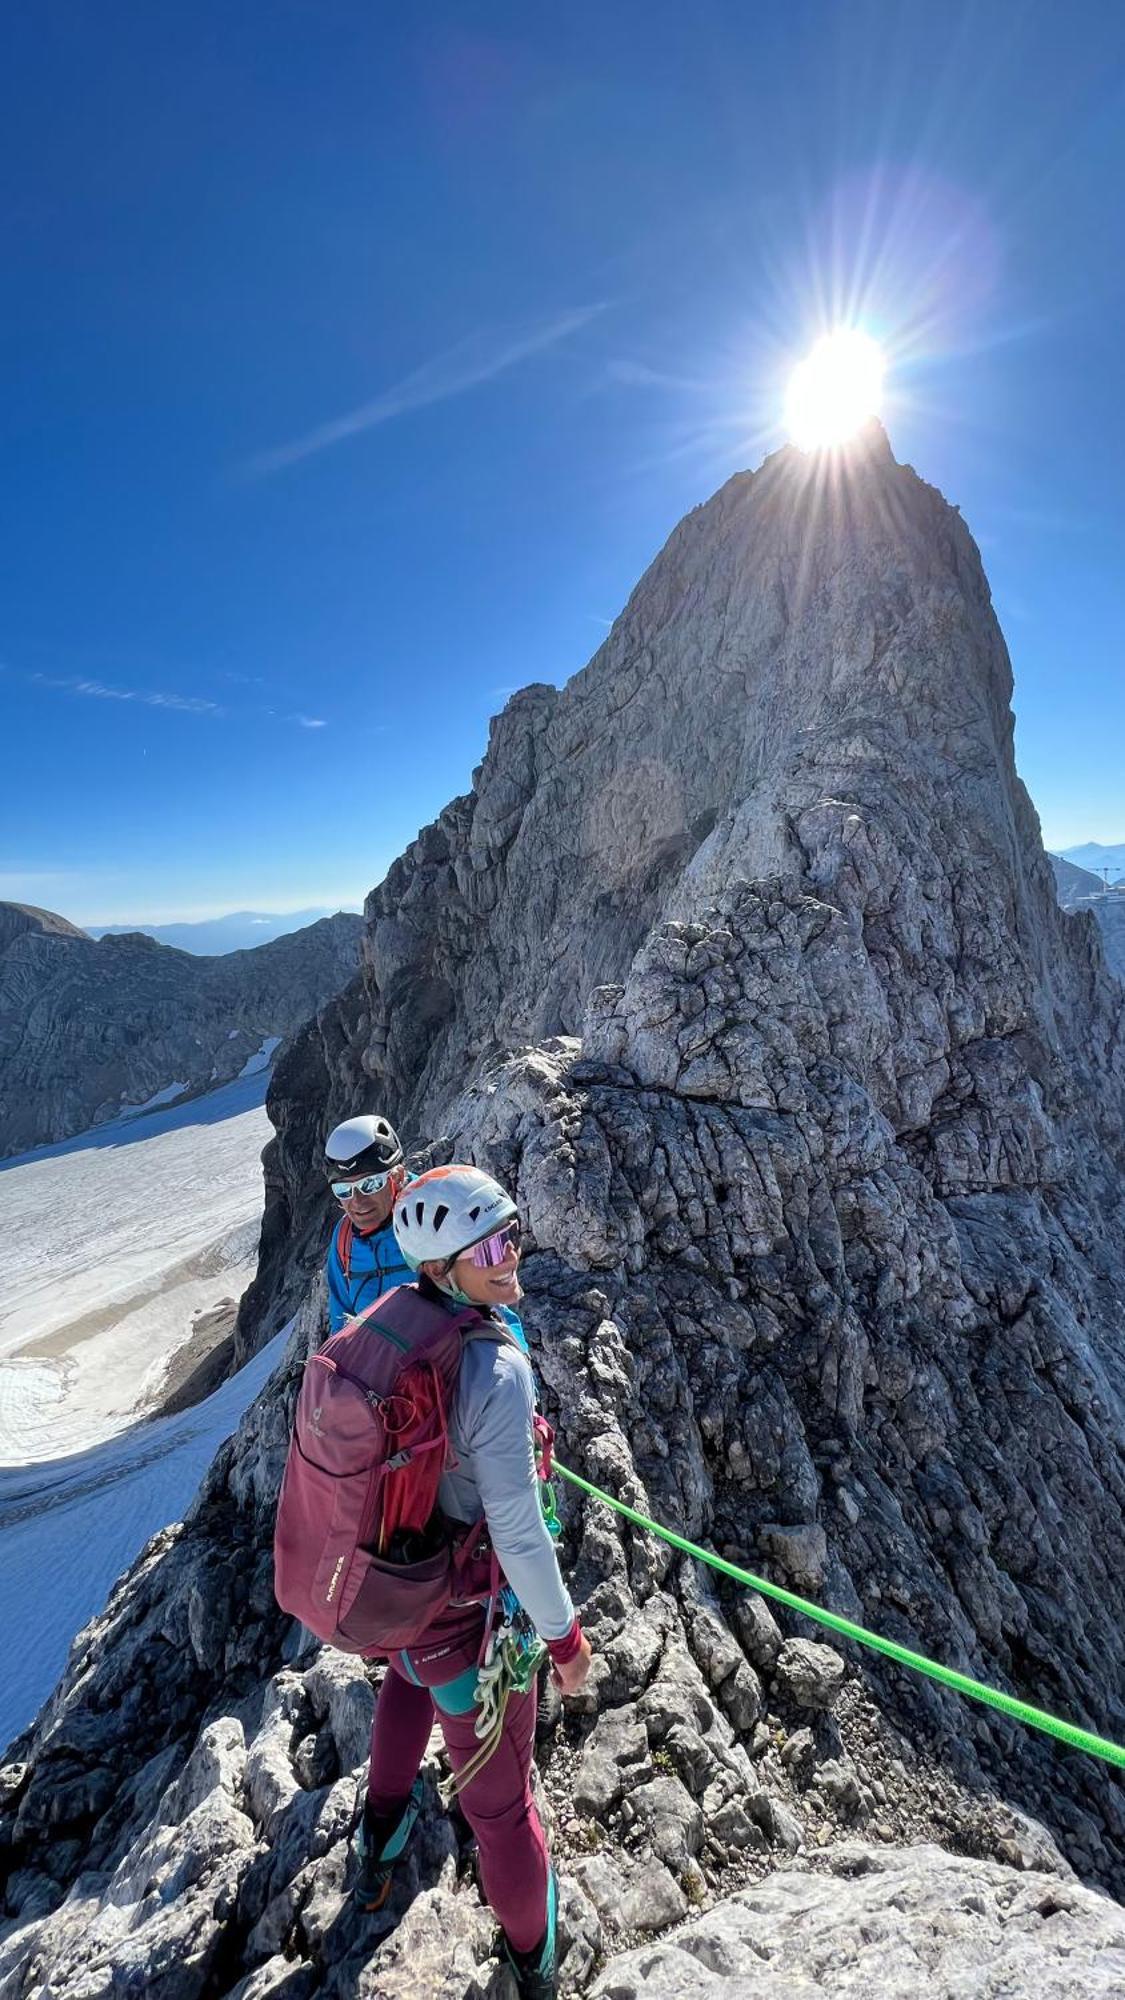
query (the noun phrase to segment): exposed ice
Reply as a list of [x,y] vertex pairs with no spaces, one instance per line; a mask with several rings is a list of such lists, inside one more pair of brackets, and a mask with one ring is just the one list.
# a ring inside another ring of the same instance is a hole
[[156,1110],[142,1120],[118,1120],[70,1141],[0,1163],[0,1465],[55,1460],[80,1452],[129,1426],[155,1400],[172,1354],[190,1338],[193,1315],[243,1291],[252,1274],[262,1198],[260,1153],[271,1132],[263,1107],[265,1070],[176,1108]]
[[282,1038],[274,1036],[265,1038],[257,1051],[248,1058],[240,1072],[240,1077],[248,1077],[256,1074],[268,1067]]
[[184,1082],[173,1082],[155,1093],[142,1103],[136,1104],[122,1104],[117,1115],[118,1119],[135,1118],[168,1104],[184,1093],[190,1087]]

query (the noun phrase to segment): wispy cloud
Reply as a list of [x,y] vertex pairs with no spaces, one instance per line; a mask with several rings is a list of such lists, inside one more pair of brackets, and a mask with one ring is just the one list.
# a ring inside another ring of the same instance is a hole
[[368,402],[250,461],[243,469],[248,476],[259,477],[275,473],[325,449],[410,412],[451,399],[492,380],[527,359],[564,341],[605,310],[604,303],[574,309],[522,326],[479,329],[443,353],[437,355]]
[[[231,707],[206,697],[111,684],[91,677],[50,675],[39,671],[20,671],[0,663],[0,673],[10,672],[25,683],[83,698],[138,705],[175,712],[236,720],[240,717],[261,716],[309,730],[319,730],[328,726],[327,719],[299,712],[281,712],[272,707],[258,705]],[[244,679],[263,686],[268,684],[259,677],[227,676],[232,679]]]
[[94,679],[71,677],[56,677],[34,672],[26,677],[35,684],[85,697],[130,703],[191,713],[223,715],[227,712],[222,705],[206,698],[163,692],[113,686]]

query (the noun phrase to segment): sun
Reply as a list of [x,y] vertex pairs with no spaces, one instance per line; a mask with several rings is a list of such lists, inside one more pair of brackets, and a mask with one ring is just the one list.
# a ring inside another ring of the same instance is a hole
[[878,342],[858,328],[840,328],[822,337],[804,360],[795,368],[789,380],[785,405],[786,424],[793,443],[806,452],[841,444],[881,409],[884,357]]

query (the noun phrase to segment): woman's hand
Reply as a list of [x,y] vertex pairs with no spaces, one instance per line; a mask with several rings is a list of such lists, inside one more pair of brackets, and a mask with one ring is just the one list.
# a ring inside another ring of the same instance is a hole
[[589,1674],[592,1656],[592,1648],[589,1640],[583,1633],[578,1652],[564,1665],[552,1664],[552,1677],[564,1697],[577,1694],[584,1686]]

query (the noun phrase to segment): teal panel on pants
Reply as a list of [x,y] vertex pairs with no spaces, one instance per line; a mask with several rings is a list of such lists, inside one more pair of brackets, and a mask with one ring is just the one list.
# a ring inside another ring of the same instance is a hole
[[[427,1690],[438,1708],[448,1714],[465,1714],[471,1712],[474,1705],[478,1668],[475,1663],[449,1682],[435,1686],[428,1686]],[[399,1653],[398,1660],[401,1671],[414,1685],[424,1686],[410,1663],[408,1654],[404,1651]]]
[[447,1714],[467,1714],[473,1709],[479,1668],[474,1664],[450,1682],[430,1688],[430,1693],[438,1709]]

